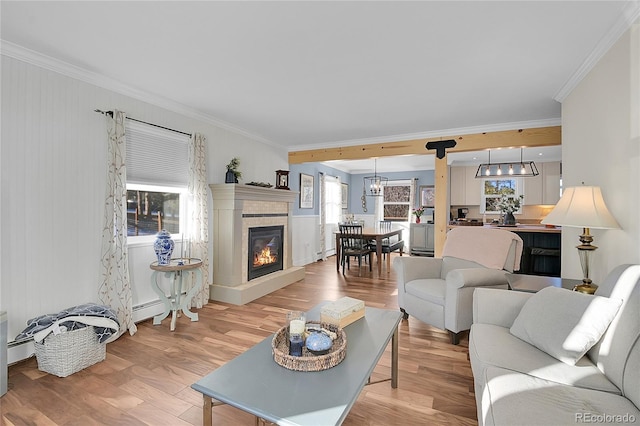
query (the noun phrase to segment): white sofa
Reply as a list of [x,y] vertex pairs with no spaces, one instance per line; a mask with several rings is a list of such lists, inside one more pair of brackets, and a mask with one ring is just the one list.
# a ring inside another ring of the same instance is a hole
[[[605,333],[583,357],[576,356],[577,362],[572,365],[548,354],[554,352],[543,342],[536,342],[536,347],[513,335],[513,322],[523,322],[524,311],[543,296],[529,293],[479,288],[474,292],[473,323],[470,331],[469,354],[474,377],[479,425],[573,425],[582,423],[613,424],[640,424],[640,265],[622,265],[613,270],[598,289],[595,295],[604,296],[606,302],[618,302],[612,321],[602,326]],[[563,316],[567,318],[566,323],[571,324],[572,311],[576,310],[572,304],[563,302],[557,310],[552,300],[547,310],[539,315],[540,323],[558,324],[558,329],[564,325]],[[597,321],[598,312],[586,311],[579,318],[590,326]],[[556,294],[576,299],[579,293],[554,288]],[[553,325],[547,335],[542,334],[543,339],[554,340],[560,333]],[[562,337],[560,350],[564,350],[571,339]]]

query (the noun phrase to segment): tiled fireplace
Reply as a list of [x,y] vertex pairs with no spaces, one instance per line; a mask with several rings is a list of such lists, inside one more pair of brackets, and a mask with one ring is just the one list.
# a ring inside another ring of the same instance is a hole
[[239,184],[210,184],[213,197],[213,282],[211,289],[211,299],[239,305],[244,304],[304,278],[304,268],[292,266],[292,238],[290,233],[292,207],[297,197],[297,193],[292,191]]

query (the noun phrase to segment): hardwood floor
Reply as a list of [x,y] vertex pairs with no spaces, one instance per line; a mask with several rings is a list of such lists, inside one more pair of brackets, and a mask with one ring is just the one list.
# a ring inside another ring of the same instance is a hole
[[[9,392],[0,399],[2,424],[10,425],[202,425],[202,395],[190,388],[191,384],[267,337],[282,326],[285,311],[292,309],[308,310],[321,301],[350,296],[364,300],[368,306],[398,310],[394,271],[387,274],[384,266],[382,279],[363,265],[361,277],[353,265],[345,277],[336,271],[334,256],[325,261],[307,265],[305,279],[243,306],[212,302],[198,311],[199,322],[192,322],[184,315],[179,318],[175,332],[169,332],[170,319],[165,319],[161,325],[153,326],[151,319],[138,324],[138,332],[133,337],[126,334],[107,346],[106,360],[63,379],[38,371],[35,357],[9,367]],[[399,337],[399,386],[393,390],[388,381],[366,386],[343,424],[348,425],[396,425],[403,424],[456,425],[477,425],[472,373],[468,358],[468,338],[463,337],[459,346],[450,345],[447,333],[410,318],[401,322]],[[230,406],[213,407],[213,423],[221,425],[255,424],[254,417]],[[373,382],[390,377],[391,353],[389,346],[371,377]]]

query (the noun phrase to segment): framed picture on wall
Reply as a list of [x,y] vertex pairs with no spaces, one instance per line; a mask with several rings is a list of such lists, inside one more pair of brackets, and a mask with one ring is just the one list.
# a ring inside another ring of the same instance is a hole
[[348,209],[349,186],[345,183],[341,183],[341,191],[342,209]]
[[313,208],[314,190],[314,176],[300,173],[300,189],[299,200],[300,208]]
[[435,204],[435,187],[432,185],[424,185],[419,187],[420,201],[420,206],[424,208],[434,208]]

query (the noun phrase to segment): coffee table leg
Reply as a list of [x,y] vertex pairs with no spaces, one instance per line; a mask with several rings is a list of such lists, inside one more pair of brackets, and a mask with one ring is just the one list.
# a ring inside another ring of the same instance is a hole
[[206,426],[212,426],[212,404],[213,406],[212,398],[208,396],[204,395],[203,396],[203,425]]
[[398,328],[396,328],[393,334],[392,339],[392,358],[391,369],[392,367],[391,376],[391,385],[393,389],[397,388],[398,384]]

